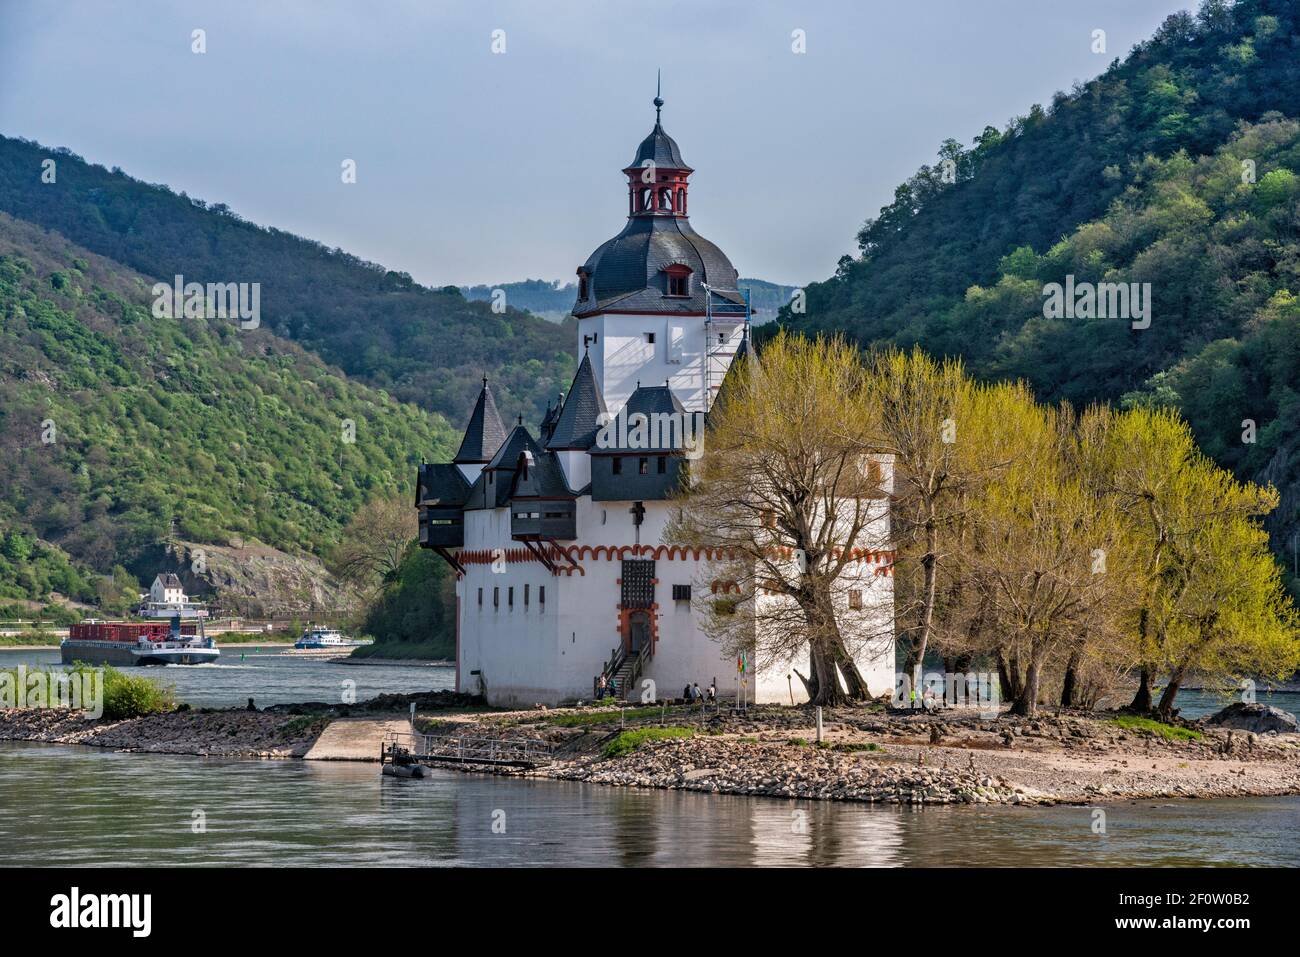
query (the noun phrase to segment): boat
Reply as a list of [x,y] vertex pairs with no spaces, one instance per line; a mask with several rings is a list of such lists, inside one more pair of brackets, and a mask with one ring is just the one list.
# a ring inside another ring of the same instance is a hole
[[202,633],[202,625],[182,625],[179,617],[174,617],[170,624],[159,622],[110,622],[91,618],[69,627],[69,636],[60,644],[61,660],[65,665],[80,662],[92,665],[189,665],[206,663],[218,660],[220,653],[213,640]]
[[343,635],[336,629],[323,626],[309,626],[294,645],[294,649],[324,649],[342,647],[351,647],[368,644],[371,642],[354,640]]

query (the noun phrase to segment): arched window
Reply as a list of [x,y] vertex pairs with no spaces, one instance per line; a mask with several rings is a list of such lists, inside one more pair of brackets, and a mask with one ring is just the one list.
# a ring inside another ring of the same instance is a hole
[[686,205],[686,192],[685,188],[679,188],[677,192],[677,198],[676,211],[681,215],[685,215]]
[[659,209],[672,211],[672,192],[671,188],[660,188],[660,196]]

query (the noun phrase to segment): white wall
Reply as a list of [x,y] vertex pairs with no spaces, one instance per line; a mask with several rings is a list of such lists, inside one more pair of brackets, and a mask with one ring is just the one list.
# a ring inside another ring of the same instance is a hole
[[[478,692],[480,671],[491,705],[522,707],[591,698],[593,680],[620,642],[621,559],[585,554],[578,559],[584,573],[554,575],[538,560],[503,562],[495,573],[491,564],[467,564],[464,578],[458,584],[461,614],[459,659],[460,691]],[[736,688],[735,661],[700,628],[691,603],[672,601],[672,584],[691,584],[699,595],[709,588],[712,572],[708,559],[658,557],[656,561],[657,644],[644,678],[654,682],[655,697],[678,697],[687,682],[698,682],[703,690],[716,677],[720,696],[731,698]],[[845,628],[860,635],[880,633],[873,641],[848,639],[859,667],[874,695],[892,690],[894,679],[894,643],[892,635],[892,577],[877,574],[881,563],[865,560],[849,565],[837,595]],[[628,502],[594,502],[584,497],[577,502],[577,542],[564,544],[630,546],[638,542]],[[511,540],[508,508],[467,511],[465,519],[466,550],[522,550],[522,543]],[[792,665],[807,670],[806,654],[793,663],[776,663],[748,678],[750,701],[790,703]],[[660,545],[672,507],[666,502],[648,502],[638,541],[647,547]],[[882,500],[862,546],[884,548],[889,536],[888,510]],[[863,593],[863,611],[850,614],[847,607],[850,588]],[[807,700],[798,678],[793,681],[794,701]],[[523,605],[523,585],[529,585],[530,603]],[[547,589],[545,607],[538,602],[540,587]],[[493,606],[493,588],[499,589],[500,605]],[[515,588],[513,608],[508,601],[509,588]],[[478,604],[478,589],[483,588],[483,604]]]
[[[594,371],[609,412],[613,415],[624,405],[639,383],[644,386],[660,386],[668,383],[687,411],[707,411],[705,318],[700,316],[633,315],[610,313],[580,319],[578,325],[578,346],[581,354],[585,337],[597,335],[597,342],[588,348]],[[743,326],[735,323],[724,325],[715,323],[712,332],[715,348],[720,333],[727,337],[720,347],[726,352],[734,352],[743,337]],[[714,358],[710,381],[716,390],[730,360]],[[655,335],[654,345],[646,343],[647,332]]]

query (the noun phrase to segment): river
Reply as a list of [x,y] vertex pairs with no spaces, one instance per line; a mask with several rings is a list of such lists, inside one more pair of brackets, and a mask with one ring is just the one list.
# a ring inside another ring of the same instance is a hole
[[0,838],[10,865],[302,865],[641,866],[881,866],[1300,865],[1300,798],[1133,802],[1105,806],[1105,834],[1093,833],[1093,810],[1080,807],[899,808],[603,787],[572,782],[535,781],[441,771],[425,781],[384,778],[375,764],[290,761],[249,761],[114,752],[82,747],[0,741]]
[[[252,696],[257,706],[313,701],[333,703],[345,702],[344,693],[351,692],[353,701],[362,701],[380,694],[453,689],[455,667],[414,662],[404,663],[347,664],[341,661],[286,654],[282,648],[237,645],[222,647],[222,656],[216,664],[159,666],[139,670],[149,677],[175,687],[178,699],[195,707],[244,707]],[[59,652],[54,649],[0,649],[0,669],[24,664],[28,667],[61,667]]]
[[[357,702],[384,693],[406,693],[454,688],[454,667],[440,664],[387,662],[370,664],[352,664],[284,653],[284,648],[236,645],[223,647],[221,660],[210,665],[151,667],[144,672],[151,677],[175,687],[179,699],[196,707],[244,707],[251,696],[259,706],[310,701],[341,702],[349,680]],[[1193,719],[1214,713],[1237,698],[1193,689],[1181,691],[1177,701],[1183,717]],[[25,664],[29,667],[59,666],[59,652],[54,649],[0,648],[0,669]],[[1300,693],[1259,691],[1257,700],[1295,713],[1300,707]]]

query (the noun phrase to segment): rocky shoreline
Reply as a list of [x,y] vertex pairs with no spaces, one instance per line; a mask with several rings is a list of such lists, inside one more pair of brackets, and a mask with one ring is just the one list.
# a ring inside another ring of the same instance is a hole
[[724,712],[690,726],[693,737],[649,742],[620,757],[606,759],[601,748],[618,737],[616,712],[609,730],[587,725],[577,732],[553,726],[556,718],[517,713],[458,727],[460,733],[548,738],[556,746],[557,760],[549,766],[527,771],[477,767],[468,770],[582,781],[611,786],[674,789],[783,798],[912,805],[1081,804],[1155,798],[1209,798],[1300,794],[1300,733],[1259,733],[1186,722],[1182,737],[1125,728],[1108,716],[1082,713],[1052,714],[1026,720],[1004,714],[990,721],[973,714],[887,714],[878,709],[845,708],[825,714],[823,744],[817,745],[806,708],[761,708],[741,717]]
[[[1300,794],[1300,733],[1289,730],[1260,733],[1191,721],[1158,728],[1124,726],[1119,715],[1081,712],[1049,713],[1028,720],[1003,714],[990,720],[973,713],[892,713],[877,705],[826,710],[819,745],[809,708],[760,707],[739,715],[725,710],[701,716],[699,709],[566,709],[492,713],[471,696],[442,692],[419,695],[389,695],[350,706],[309,703],[276,706],[259,711],[186,709],[122,721],[89,721],[72,712],[54,710],[0,711],[0,739],[88,745],[119,750],[243,758],[304,758],[334,720],[351,718],[404,717],[414,702],[423,731],[477,736],[542,738],[553,745],[555,762],[532,770],[455,765],[459,770],[587,782],[607,786],[689,790],[712,793],[900,805],[1083,804],[1153,798],[1208,798]],[[609,750],[625,730],[650,738],[669,732],[676,737],[641,742],[612,757]]]
[[94,746],[120,751],[240,758],[302,758],[331,721],[331,717],[238,710],[182,710],[117,721],[87,720],[78,713],[60,709],[0,710],[0,740],[10,740]]
[[311,702],[268,706],[263,709],[192,709],[184,705],[174,711],[115,721],[86,719],[81,713],[62,709],[0,709],[0,740],[7,740],[84,745],[123,751],[238,758],[304,758],[331,723],[342,718],[367,717],[408,713],[409,706],[442,712],[478,707],[482,702],[473,696],[444,691],[412,694],[387,694],[352,705]]

